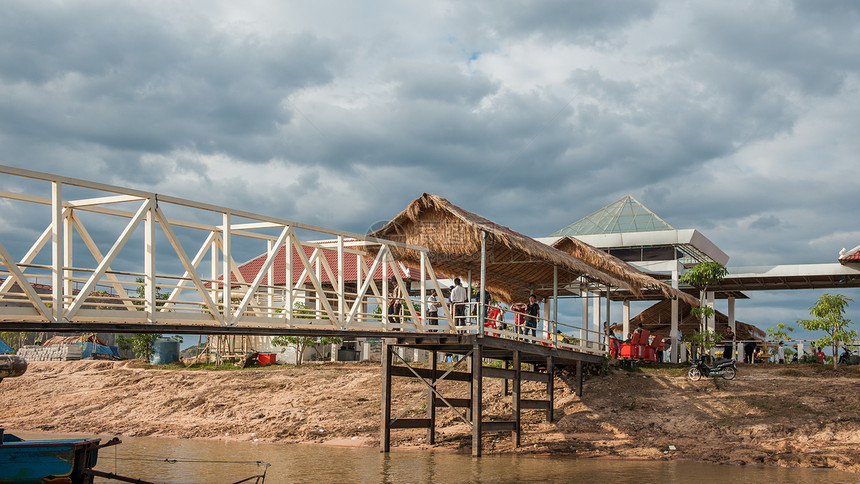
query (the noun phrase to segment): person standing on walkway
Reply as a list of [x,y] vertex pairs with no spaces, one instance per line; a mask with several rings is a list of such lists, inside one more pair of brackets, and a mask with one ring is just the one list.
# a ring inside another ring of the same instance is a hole
[[465,304],[467,300],[467,290],[463,287],[459,278],[454,278],[454,286],[449,297],[449,299],[454,308],[455,326],[462,326],[466,324],[465,319]]
[[533,337],[536,337],[537,319],[540,310],[539,305],[536,300],[536,296],[532,293],[529,297],[529,302],[526,307],[526,317],[525,324],[526,328],[524,334],[528,335],[530,328]]
[[[438,326],[438,312],[441,307],[441,304],[438,298],[437,293],[434,289],[428,298],[427,305],[427,309],[428,325]],[[430,332],[436,332],[435,328],[430,330]]]
[[728,359],[732,359],[733,355],[733,348],[735,339],[735,335],[730,325],[729,327],[728,325],[724,341],[724,351],[723,358]]
[[785,362],[784,343],[780,340],[777,351],[777,355],[778,363],[780,364],[784,364]]
[[[400,324],[401,321],[400,316],[402,308],[403,293],[396,279],[393,275],[390,279],[389,284],[393,286],[390,292],[388,307],[388,316],[390,324]],[[393,328],[393,330],[398,331],[401,329],[399,328]]]

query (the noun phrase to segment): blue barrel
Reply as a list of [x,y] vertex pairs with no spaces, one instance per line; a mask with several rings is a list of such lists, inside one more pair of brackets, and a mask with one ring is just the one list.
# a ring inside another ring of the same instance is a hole
[[159,338],[152,343],[152,353],[150,359],[150,363],[156,365],[173,363],[179,361],[180,345],[179,341],[173,339],[163,338]]

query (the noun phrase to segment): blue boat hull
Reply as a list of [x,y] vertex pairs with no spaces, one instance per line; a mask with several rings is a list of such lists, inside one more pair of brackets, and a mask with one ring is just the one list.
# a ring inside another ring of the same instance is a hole
[[3,436],[3,441],[0,445],[0,483],[67,483],[72,484],[92,482],[92,476],[85,474],[84,470],[96,466],[100,439],[79,439],[23,440],[8,434]]

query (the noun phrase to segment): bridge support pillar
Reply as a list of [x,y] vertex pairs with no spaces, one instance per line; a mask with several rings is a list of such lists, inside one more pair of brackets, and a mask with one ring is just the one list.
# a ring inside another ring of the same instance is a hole
[[436,386],[437,368],[437,351],[431,351],[430,372],[430,377],[429,382],[431,386],[427,391],[427,396],[428,400],[427,405],[427,416],[429,420],[429,425],[426,438],[427,442],[431,445],[435,445],[435,434],[436,412],[435,400],[436,398],[434,392]]
[[382,411],[381,442],[381,452],[390,452],[391,392],[392,349],[386,342],[382,352],[382,378],[383,382],[382,387]]
[[480,343],[474,343],[471,357],[472,363],[471,401],[472,443],[472,453],[473,457],[480,457],[482,452],[482,421],[483,409],[482,405],[483,387],[482,382],[483,376],[482,347]]

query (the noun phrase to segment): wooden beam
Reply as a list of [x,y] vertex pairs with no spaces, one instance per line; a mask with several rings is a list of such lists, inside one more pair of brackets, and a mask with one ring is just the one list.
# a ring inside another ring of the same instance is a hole
[[[486,367],[483,371],[485,377],[492,378],[497,378],[512,379],[516,378],[516,369],[512,370],[500,368]],[[519,377],[523,380],[539,382],[543,383],[547,382],[547,374],[543,373],[525,371],[527,372],[521,372]]]
[[[391,370],[391,376],[411,377],[414,378],[416,374],[422,378],[429,380],[436,377],[431,369],[415,368],[410,369],[402,366],[393,366]],[[472,380],[472,374],[465,372],[449,372],[445,378],[446,380],[459,381],[464,381],[468,382]]]
[[431,419],[427,418],[421,419],[397,419],[389,422],[388,428],[391,429],[422,428],[431,429]]
[[527,409],[548,410],[550,407],[550,402],[547,400],[520,400],[520,409]]
[[[471,406],[471,399],[465,398],[446,398],[448,404],[455,407],[467,408]],[[433,402],[433,407],[445,407],[447,406],[446,402],[439,398],[435,398]]]
[[381,397],[382,407],[382,413],[381,444],[381,452],[386,453],[390,451],[391,409],[391,391],[392,349],[389,345],[384,344],[382,355],[382,393]]
[[512,383],[512,403],[513,419],[515,423],[515,427],[512,433],[513,442],[515,449],[521,445],[521,386],[521,364],[519,351],[514,350],[513,357],[514,377]]
[[516,421],[483,421],[482,424],[482,432],[490,432],[513,431],[516,427]]
[[482,380],[482,371],[483,367],[482,360],[482,344],[476,343],[473,347],[471,359],[472,367],[472,382],[471,387],[472,411],[471,415],[472,425],[472,457],[480,457],[482,453],[482,397],[483,393]]

